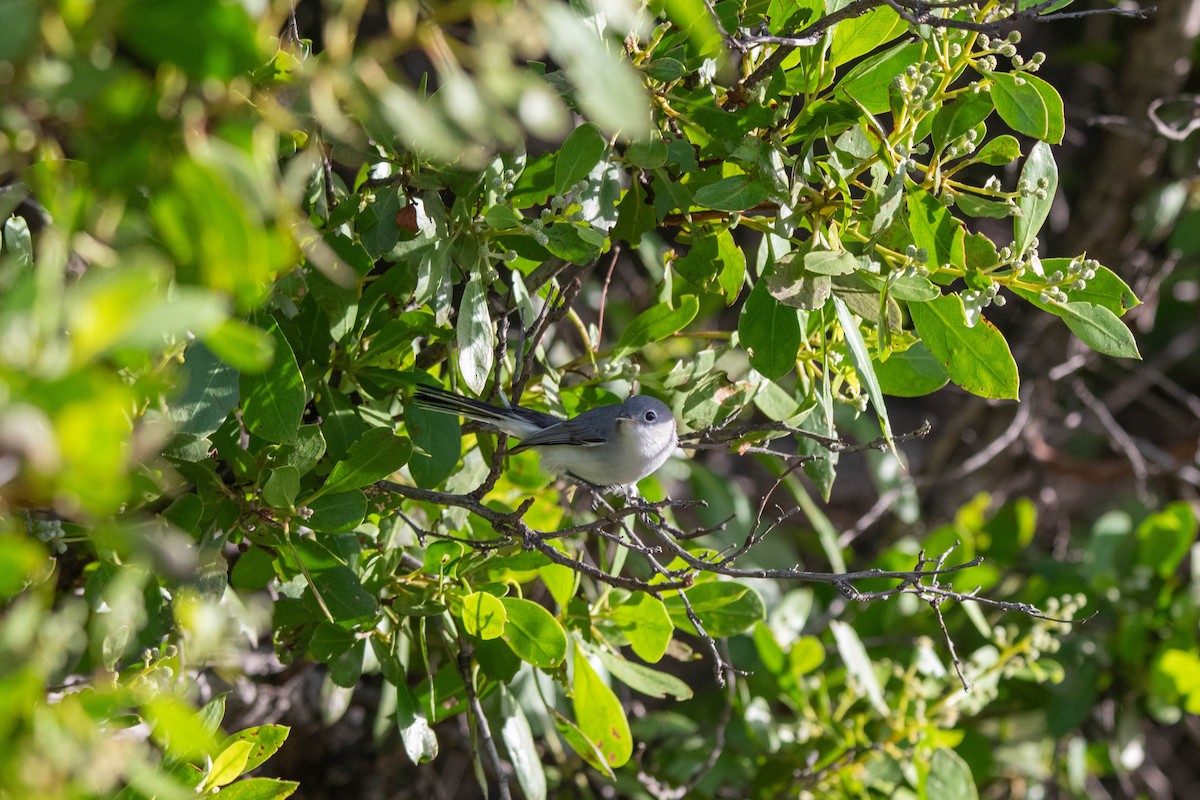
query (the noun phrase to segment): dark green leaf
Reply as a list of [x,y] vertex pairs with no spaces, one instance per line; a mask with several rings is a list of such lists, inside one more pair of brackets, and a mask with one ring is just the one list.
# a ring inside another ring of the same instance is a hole
[[[125,45],[151,64],[170,63],[178,65],[191,80],[200,81],[209,78],[227,80],[239,75],[246,75],[266,60],[259,50],[255,26],[244,7],[238,3],[218,1],[195,3],[185,0],[133,0],[124,7],[120,17],[120,36]],[[196,41],[206,42],[204,47],[194,47]],[[187,25],[180,25],[181,19],[187,19]]]
[[963,213],[976,218],[986,218],[1003,219],[1013,215],[1013,206],[1006,201],[993,200],[965,192],[955,196],[955,204]]
[[778,302],[768,291],[767,281],[761,279],[753,287],[743,307],[738,324],[739,340],[749,353],[751,365],[768,379],[775,380],[785,375],[795,367],[798,352],[803,339],[796,310]]
[[927,250],[929,258],[928,263],[931,270],[946,264],[955,262],[956,250],[964,233],[962,226],[939,201],[928,192],[915,185],[910,184],[906,195],[909,226],[916,246]]
[[349,567],[338,565],[333,567],[312,572],[313,587],[317,590],[335,621],[353,623],[361,622],[374,617],[378,610],[374,597],[364,589],[359,578]]
[[462,454],[462,435],[459,420],[453,416],[425,410],[412,403],[405,407],[405,426],[414,446],[414,451],[408,462],[409,470],[418,487],[433,488],[439,485],[453,473]]
[[408,439],[397,436],[388,428],[371,428],[350,447],[346,458],[335,465],[319,494],[330,494],[363,487],[388,477],[405,464],[412,453],[412,445]]
[[200,341],[189,346],[184,353],[182,374],[183,392],[170,407],[169,417],[177,424],[178,430],[199,436],[207,436],[218,429],[239,401],[239,388],[237,371],[219,359]]
[[678,307],[673,308],[669,303],[663,302],[651,307],[637,316],[623,332],[614,349],[614,359],[638,351],[648,343],[662,340],[685,328],[695,317],[699,309],[699,299],[693,295],[685,295],[678,300]]
[[930,394],[945,385],[950,380],[945,370],[923,343],[917,342],[904,351],[894,353],[884,362],[874,361],[874,368],[883,394],[904,397],[916,397]]
[[719,210],[732,211],[739,211],[753,208],[766,199],[768,190],[748,175],[741,175],[724,178],[699,188],[694,192],[694,200],[696,204]]
[[282,509],[287,509],[292,507],[300,487],[300,472],[294,466],[285,465],[273,469],[263,486],[262,492],[263,500],[273,508]]
[[359,488],[351,491],[323,494],[307,503],[307,508],[311,511],[311,515],[306,521],[306,526],[320,533],[330,534],[351,531],[361,524],[367,512],[367,497]]
[[555,172],[554,189],[557,194],[563,195],[574,185],[585,178],[604,156],[608,144],[595,123],[583,123],[572,132],[563,143],[555,159]]
[[939,153],[948,145],[980,124],[989,116],[993,108],[993,102],[987,93],[968,93],[944,105],[937,111],[932,124],[932,135],[936,149]]
[[305,403],[305,386],[291,346],[276,322],[269,317],[265,317],[268,333],[273,341],[275,354],[271,365],[261,374],[241,374],[240,385],[243,422],[252,433],[272,442],[286,443],[295,440],[301,420]]

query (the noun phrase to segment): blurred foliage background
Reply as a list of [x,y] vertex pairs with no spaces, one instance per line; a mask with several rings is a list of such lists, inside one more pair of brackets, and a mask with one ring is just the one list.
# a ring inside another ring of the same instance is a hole
[[[1098,12],[1037,25],[1040,7],[756,1],[299,2],[0,0],[0,613],[0,798],[303,797],[1188,797],[1198,792],[1200,667],[1196,500],[1200,422],[1200,224],[1192,67],[1200,4],[1170,0],[1145,20]],[[655,517],[594,508],[524,454],[505,459],[494,436],[407,405],[422,381],[568,415],[641,389],[667,399],[694,444],[639,487],[647,501],[704,499],[706,508],[658,503]],[[897,580],[832,581],[831,573],[913,570],[920,554],[966,568],[882,600]],[[929,586],[1045,612],[941,601]],[[704,537],[656,542],[655,531],[703,531]],[[747,542],[734,563],[699,568]]]

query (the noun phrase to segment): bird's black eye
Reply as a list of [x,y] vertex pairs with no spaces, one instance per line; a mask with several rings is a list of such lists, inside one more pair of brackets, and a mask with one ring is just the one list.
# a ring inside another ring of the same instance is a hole
[[655,412],[651,410],[644,413],[644,420],[647,422],[654,422],[657,416]]

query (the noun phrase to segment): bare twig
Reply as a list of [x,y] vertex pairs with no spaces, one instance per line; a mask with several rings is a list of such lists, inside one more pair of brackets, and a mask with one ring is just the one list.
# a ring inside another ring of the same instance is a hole
[[501,760],[494,740],[491,734],[489,723],[484,713],[476,690],[472,662],[474,651],[473,645],[458,631],[459,650],[457,665],[464,682],[468,703],[478,736],[478,752],[485,760],[496,780],[498,788],[497,797],[501,800],[512,800],[509,788],[509,773]]
[[1129,462],[1135,477],[1137,495],[1142,502],[1150,504],[1148,484],[1149,468],[1135,441],[1120,425],[1102,402],[1096,398],[1081,380],[1075,380],[1072,387],[1075,394],[1093,414],[1107,433],[1115,447],[1123,453]]

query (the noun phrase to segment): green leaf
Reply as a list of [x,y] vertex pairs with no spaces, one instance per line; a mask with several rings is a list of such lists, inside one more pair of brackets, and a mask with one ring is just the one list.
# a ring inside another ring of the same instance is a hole
[[604,156],[607,146],[607,142],[597,126],[593,123],[587,122],[576,128],[563,143],[555,159],[555,172],[554,189],[556,194],[563,195],[574,185],[585,178]]
[[3,0],[0,4],[0,17],[6,22],[0,30],[0,61],[16,64],[24,58],[31,44],[37,40],[39,21],[39,4],[34,0]]
[[716,56],[724,53],[721,34],[716,25],[712,13],[704,0],[664,0],[663,7],[667,16],[678,29],[686,33],[691,52],[708,57]]
[[814,636],[802,636],[793,643],[788,653],[788,659],[789,671],[792,676],[798,678],[813,672],[825,662],[825,650],[819,639]]
[[300,487],[300,472],[294,466],[286,465],[273,469],[263,486],[262,493],[263,500],[273,508],[282,509],[287,509],[292,507]]
[[970,767],[959,755],[952,750],[943,747],[934,751],[929,763],[929,770],[919,796],[924,800],[978,800],[978,794]]
[[461,374],[468,387],[476,394],[482,394],[491,370],[494,353],[494,334],[487,305],[487,292],[479,274],[474,274],[468,282],[459,306],[456,330],[456,338],[459,356],[457,363]]
[[728,211],[740,211],[753,208],[764,201],[767,196],[766,188],[749,175],[737,175],[724,178],[699,188],[694,192],[694,202],[698,205],[714,209]]
[[217,357],[243,374],[262,373],[272,362],[273,352],[273,340],[270,334],[256,327],[235,319],[227,319],[203,337],[203,341]]
[[650,663],[657,663],[665,653],[674,632],[674,626],[663,602],[657,598],[645,593],[639,592],[634,594],[625,602],[613,609],[612,614],[613,621],[628,639],[634,652],[644,660]]
[[210,792],[235,780],[246,771],[246,764],[253,746],[250,742],[242,741],[234,741],[225,745],[213,760],[212,765],[207,776],[200,786],[202,792]]
[[1013,207],[1009,202],[989,199],[968,192],[955,195],[955,205],[964,213],[975,218],[985,218],[1004,219],[1014,215]]
[[678,307],[673,309],[670,303],[662,302],[642,312],[633,321],[622,333],[614,350],[613,358],[618,358],[637,351],[649,343],[662,340],[683,329],[694,319],[699,309],[699,299],[694,295],[685,295],[680,298]]
[[317,532],[326,534],[339,533],[353,530],[361,524],[367,513],[367,497],[359,488],[348,491],[321,495],[309,501],[306,506],[312,514],[305,522],[306,526]]
[[236,588],[248,591],[258,591],[266,588],[270,581],[276,577],[274,569],[272,556],[260,547],[252,546],[239,556],[230,573],[230,582]]
[[806,271],[814,274],[831,276],[851,274],[858,269],[858,261],[856,257],[844,251],[814,250],[803,254],[803,264]]
[[836,25],[829,50],[829,66],[837,67],[869,52],[907,31],[907,24],[890,7],[879,7],[871,10],[859,17],[845,20]]
[[423,488],[435,488],[453,474],[462,454],[462,437],[461,426],[457,417],[429,411],[411,403],[405,407],[405,427],[414,446],[414,451],[407,464],[417,486]]
[[416,700],[408,686],[403,684],[396,685],[397,697],[397,705],[395,716],[403,747],[412,762],[418,765],[435,759],[440,751],[437,737],[430,724],[428,718],[419,710]]
[[275,355],[271,365],[261,374],[241,374],[240,387],[243,422],[250,432],[271,442],[284,443],[295,440],[302,417],[306,398],[305,384],[290,344],[273,318],[266,317],[267,331],[273,342]]
[[833,634],[838,649],[848,674],[876,711],[885,718],[890,717],[890,711],[884,698],[882,689],[876,677],[873,665],[858,635],[850,625],[838,620],[830,621],[830,629]]
[[956,248],[964,234],[962,225],[932,194],[909,182],[906,194],[909,226],[916,246],[927,250],[929,267],[932,271],[943,265],[955,262]]
[[371,428],[350,447],[346,458],[335,464],[325,483],[315,496],[337,493],[367,486],[390,476],[407,462],[412,452],[411,442],[406,438],[397,436],[388,428]]
[[507,617],[504,606],[500,599],[487,592],[473,592],[462,599],[462,618],[465,630],[469,635],[488,640],[500,637],[504,631]]
[[251,743],[253,747],[246,762],[243,772],[248,772],[258,767],[278,751],[288,737],[291,729],[287,726],[276,724],[264,724],[239,731],[228,737],[222,745],[223,748],[233,741],[245,741]]
[[357,575],[349,567],[339,566],[313,575],[313,584],[321,593],[334,619],[343,622],[357,622],[373,617],[378,611],[377,604],[373,596],[364,589]]
[[546,776],[541,762],[541,757],[527,719],[519,703],[505,685],[501,683],[499,687],[502,722],[500,732],[500,738],[504,743],[515,775],[527,800],[544,800],[548,797]]
[[536,667],[551,668],[558,666],[566,656],[567,638],[561,624],[544,608],[536,603],[520,598],[506,597],[500,599],[508,616],[502,638],[520,658]]
[[[1045,304],[1044,308],[1064,320],[1069,329],[1093,350],[1115,357],[1137,359],[1142,359],[1131,330],[1108,308],[1084,302],[1068,302],[1064,304],[1056,303]],[[1039,301],[1034,304],[1043,306]]]
[[780,303],[770,294],[766,280],[759,280],[752,289],[743,307],[738,324],[739,340],[749,353],[751,366],[768,379],[775,380],[784,376],[794,368],[803,338],[796,310]]
[[990,73],[984,73],[992,81],[991,96],[1000,117],[1015,131],[1052,144],[1061,143],[1065,129],[1064,109],[1062,98],[1052,86],[1036,76],[1028,73]]
[[572,698],[575,718],[582,733],[597,747],[607,764],[614,769],[626,763],[632,755],[633,744],[632,737],[622,704],[613,692],[600,678],[590,664],[580,644],[576,643],[573,657]]
[[617,210],[618,216],[617,221],[611,232],[611,239],[629,243],[632,247],[637,248],[646,233],[655,229],[657,222],[654,209],[647,201],[646,191],[640,182],[635,180],[619,202]]
[[1040,198],[1035,194],[1019,197],[1017,204],[1023,215],[1014,218],[1014,249],[1019,253],[1023,253],[1030,248],[1033,240],[1041,229],[1051,210],[1058,183],[1058,170],[1050,147],[1045,142],[1037,142],[1031,150],[1022,169],[1021,180],[1030,186],[1039,188],[1045,196]]
[[946,146],[984,122],[993,109],[993,103],[989,95],[984,93],[969,93],[943,105],[935,114],[932,125],[932,135],[936,150],[940,153]]
[[996,166],[1006,165],[1021,156],[1020,144],[1016,138],[1008,134],[1004,134],[988,141],[973,154],[970,160],[974,163],[981,163]]
[[180,378],[184,387],[182,392],[169,407],[168,416],[175,423],[179,431],[200,436],[207,436],[217,430],[236,406],[239,399],[239,388],[237,371],[221,360],[201,342],[195,342],[184,351],[183,362]]
[[[734,581],[708,581],[689,588],[685,593],[692,607],[709,635],[719,638],[736,635],[750,628],[765,616],[765,609],[761,597],[752,588]],[[674,624],[687,632],[695,630],[681,599],[677,596],[668,598],[665,604]]]
[[874,371],[869,350],[864,340],[858,323],[843,300],[835,295],[833,299],[839,322],[844,334],[851,361],[862,384],[865,388],[878,417],[885,440],[891,443],[892,439],[891,427],[879,382]]
[[292,795],[299,786],[299,782],[270,778],[249,778],[237,782],[223,788],[213,796],[218,800],[282,800]]
[[1151,515],[1141,522],[1136,529],[1137,543],[1137,564],[1151,568],[1164,581],[1174,574],[1182,560],[1188,555],[1197,539],[1198,527],[1197,518],[1188,503],[1176,501],[1169,504],[1162,510]]
[[949,382],[949,377],[943,367],[922,342],[916,342],[905,351],[895,352],[884,362],[874,361],[874,368],[882,393],[889,395],[903,397],[917,397],[927,395],[941,388]]
[[[838,84],[837,90],[852,99],[870,114],[879,114],[889,110],[889,89],[893,76],[903,73],[907,65],[921,62],[923,43],[907,42],[895,46],[883,52],[867,57],[854,66]],[[856,112],[855,116],[860,116],[862,112]]]
[[909,312],[924,344],[943,367],[951,380],[969,392],[990,399],[1017,399],[1019,386],[1018,370],[1007,343],[998,329],[981,317],[976,327],[968,327],[961,299],[958,295],[944,295],[928,303],[909,303]]
[[[123,7],[119,20],[119,33],[122,43],[150,64],[175,63],[191,80],[200,81],[210,78],[226,81],[239,75],[247,75],[266,60],[259,48],[256,28],[244,6],[239,3],[221,2],[194,3],[189,0],[134,0]],[[205,41],[207,46],[198,48],[193,46],[196,41]]]
[[717,258],[720,265],[717,279],[722,292],[726,299],[727,304],[732,304],[739,295],[745,280],[745,254],[734,240],[732,234],[727,228],[719,232],[717,236],[718,249]]
[[693,692],[690,686],[674,675],[653,669],[627,660],[618,653],[613,653],[603,650],[598,650],[597,655],[607,671],[613,676],[629,687],[649,696],[659,698],[673,697],[679,700],[687,700],[693,698]]
[[[1126,311],[1140,305],[1140,301],[1125,282],[1106,267],[1098,265],[1094,267],[1095,276],[1087,281],[1084,289],[1070,288],[1066,290],[1069,300],[1089,303],[1106,308],[1118,316],[1123,316]],[[1051,273],[1058,270],[1067,271],[1070,260],[1065,258],[1057,259],[1042,260],[1044,272]]]
[[1116,357],[1140,359],[1140,354],[1131,331],[1110,308],[1086,302],[1070,301],[1065,303],[1055,302],[1043,302],[1039,293],[1014,287],[1013,292],[1038,308],[1061,318],[1072,332],[1093,350]]
[[811,273],[803,267],[802,261],[790,254],[780,259],[765,277],[768,291],[780,304],[804,311],[815,311],[823,308],[834,290],[831,276]]

